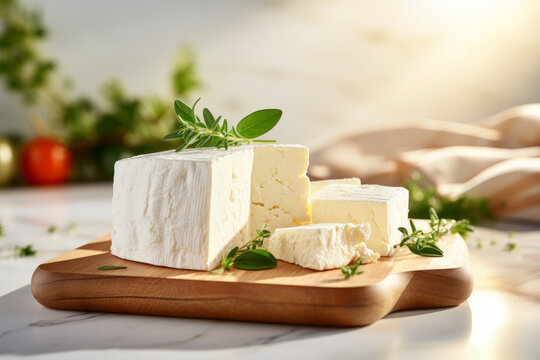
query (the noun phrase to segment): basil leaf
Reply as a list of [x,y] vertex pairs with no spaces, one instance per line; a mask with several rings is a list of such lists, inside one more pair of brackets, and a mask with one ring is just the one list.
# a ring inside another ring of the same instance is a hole
[[243,118],[237,125],[236,129],[240,135],[248,139],[252,139],[261,136],[269,131],[277,124],[280,119],[282,115],[282,111],[278,109],[264,109],[252,113]]
[[97,268],[99,269],[97,270],[109,270],[124,269],[128,267],[124,266],[102,266]]
[[260,270],[274,268],[277,264],[275,257],[269,252],[265,250],[259,249],[252,249],[244,252],[235,258],[233,266],[239,269],[248,270]]

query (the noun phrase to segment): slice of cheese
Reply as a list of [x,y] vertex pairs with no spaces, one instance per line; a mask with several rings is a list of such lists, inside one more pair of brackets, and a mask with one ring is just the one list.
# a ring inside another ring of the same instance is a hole
[[370,235],[370,224],[342,224],[316,224],[289,228],[277,229],[269,239],[268,250],[278,259],[293,263],[310,269],[319,270],[335,269],[348,264],[360,257],[364,257],[362,263],[369,263],[377,260],[379,255],[366,247],[366,241]]
[[233,247],[250,240],[250,202],[253,150],[248,148],[234,148],[229,150],[207,149],[195,149],[179,152],[169,151],[138,156],[118,161],[115,165],[113,192],[112,239],[111,253],[121,258],[169,267],[200,270],[210,270],[218,265],[222,255]]
[[367,247],[383,256],[389,256],[393,254],[393,246],[401,241],[401,234],[398,230],[399,226],[407,227],[408,217],[408,191],[401,187],[390,187],[375,185],[360,185],[332,184],[314,193],[311,199],[312,223],[328,223],[333,222],[358,224],[363,223],[369,223],[371,227],[371,235],[367,242]]
[[326,180],[312,181],[310,184],[310,194],[312,195],[316,192],[330,185],[335,184],[341,184],[360,185],[361,183],[360,179],[358,178],[345,178],[343,179],[330,179]]
[[271,232],[275,229],[306,224],[310,223],[309,206],[309,198],[310,186],[309,179],[306,174],[309,158],[309,151],[307,147],[299,145],[290,145],[273,144],[269,145],[253,145],[254,153],[251,198],[251,230],[252,236],[256,236],[256,229],[260,229],[265,223]]
[[111,251],[114,255],[131,260],[170,267],[200,270],[207,270],[217,267],[222,255],[235,246],[249,241],[264,224],[271,230],[309,222],[309,180],[306,175],[308,159],[308,150],[305,146],[271,144],[267,145],[232,147],[228,149],[190,149],[179,152],[169,151],[144,155],[122,160],[116,163],[113,190],[112,244]]

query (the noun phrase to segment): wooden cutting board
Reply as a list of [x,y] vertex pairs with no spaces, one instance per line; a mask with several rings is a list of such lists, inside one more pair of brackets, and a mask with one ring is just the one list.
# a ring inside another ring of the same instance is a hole
[[[446,256],[440,258],[420,257],[409,252],[406,248],[400,249],[394,257],[383,258],[376,263],[361,266],[363,274],[345,280],[340,270],[315,271],[280,261],[275,269],[261,271],[245,271],[236,269],[223,275],[213,275],[203,271],[180,270],[124,260],[111,255],[109,251],[111,240],[107,235],[40,265],[34,273],[31,284],[32,292],[38,302],[50,308],[202,318],[336,326],[359,326],[369,324],[394,311],[406,309],[454,306],[466,301],[472,290],[472,276],[469,267],[467,245],[458,235],[448,236],[438,241]],[[128,266],[120,270],[97,270],[104,265]]]

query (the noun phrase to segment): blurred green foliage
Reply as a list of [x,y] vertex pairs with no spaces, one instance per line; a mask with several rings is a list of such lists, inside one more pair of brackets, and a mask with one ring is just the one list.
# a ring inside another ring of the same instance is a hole
[[46,86],[50,74],[55,67],[55,63],[49,59],[45,59],[36,51],[35,43],[44,39],[47,33],[42,21],[41,15],[38,11],[26,9],[15,0],[0,0],[0,18],[1,22],[0,45],[0,76],[4,77],[6,86],[10,90],[19,92],[27,103],[35,103],[39,92]]
[[8,89],[21,95],[25,103],[43,108],[48,115],[46,121],[54,131],[55,135],[67,143],[76,158],[73,180],[112,180],[114,163],[119,159],[143,153],[159,151],[170,148],[170,144],[160,141],[161,136],[172,131],[176,123],[172,107],[173,100],[177,97],[187,98],[192,90],[199,86],[193,51],[188,47],[181,48],[171,73],[171,96],[164,99],[154,96],[133,96],[128,94],[118,80],[106,81],[100,92],[103,101],[98,101],[86,96],[73,96],[69,86],[71,82],[60,78],[58,68],[52,60],[44,58],[38,51],[38,45],[47,35],[40,11],[25,9],[18,0],[0,0],[0,19],[2,23],[0,30],[0,78],[3,78]]
[[430,219],[430,208],[434,208],[437,213],[441,218],[454,219],[458,220],[463,219],[467,219],[473,224],[477,224],[482,221],[496,219],[491,209],[487,198],[466,196],[461,196],[455,199],[449,199],[438,194],[435,188],[427,181],[423,175],[418,172],[413,172],[410,180],[406,182],[403,186],[409,190],[409,218]]

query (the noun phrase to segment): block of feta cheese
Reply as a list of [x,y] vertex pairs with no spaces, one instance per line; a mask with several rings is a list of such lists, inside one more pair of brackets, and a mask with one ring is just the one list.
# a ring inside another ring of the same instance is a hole
[[268,241],[268,250],[278,259],[293,263],[303,267],[318,270],[334,269],[350,263],[358,258],[363,257],[362,263],[369,263],[377,260],[379,255],[366,247],[366,242],[370,235],[370,224],[347,224],[329,223],[327,224],[315,224],[296,227],[277,229]]
[[122,258],[169,267],[199,270],[210,270],[218,265],[222,255],[235,246],[248,241],[266,223],[269,229],[282,228],[309,222],[309,181],[306,175],[308,156],[308,150],[306,146],[269,144],[265,145],[232,147],[228,149],[190,149],[179,152],[169,151],[138,156],[118,161],[115,165],[113,192],[112,242],[111,253]]
[[310,184],[310,193],[311,195],[320,190],[330,185],[335,184],[341,184],[360,185],[361,183],[360,179],[358,178],[345,178],[343,179],[330,179],[326,180],[312,181]]
[[113,227],[111,253],[122,258],[162,266],[199,270],[210,270],[218,265],[222,255],[233,247],[250,240],[250,202],[253,150],[248,148],[233,148],[228,150],[216,149],[191,149],[180,152],[168,151],[138,156],[118,161],[115,165],[112,205],[113,209],[112,222]]
[[309,224],[310,220],[309,209],[309,202],[310,182],[306,174],[309,160],[309,151],[307,146],[272,144],[270,145],[253,145],[254,153],[251,200],[251,230],[252,236],[256,236],[256,229],[260,229],[265,223],[270,231],[280,228]]
[[393,254],[393,246],[401,241],[401,234],[398,230],[399,226],[408,227],[408,192],[405,188],[374,185],[362,185],[332,184],[314,193],[311,199],[312,223],[368,223],[371,227],[371,235],[367,242],[367,247],[383,256],[389,256]]

